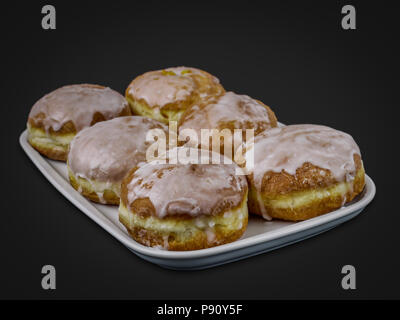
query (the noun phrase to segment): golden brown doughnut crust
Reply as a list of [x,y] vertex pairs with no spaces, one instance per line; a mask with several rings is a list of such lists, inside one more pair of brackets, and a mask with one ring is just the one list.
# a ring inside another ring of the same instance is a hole
[[67,156],[68,152],[67,148],[63,148],[59,146],[59,148],[62,148],[62,150],[57,149],[53,147],[50,147],[37,144],[32,140],[30,135],[28,135],[28,141],[32,147],[36,150],[42,155],[48,158],[53,160],[64,161],[64,163],[67,159]]
[[[126,228],[131,237],[136,241],[144,245],[154,247],[156,246],[165,247],[166,241],[168,242],[168,250],[173,251],[179,251],[196,250],[208,248],[232,242],[240,238],[246,230],[248,222],[248,218],[246,215],[241,229],[233,231],[217,225],[214,229],[215,242],[210,243],[207,238],[207,234],[204,232],[199,232],[189,240],[181,241],[172,234],[166,236],[166,235],[161,232],[153,230],[149,230],[139,227],[135,227],[131,228],[128,221],[126,221],[120,214],[119,220]],[[169,220],[179,219],[177,218],[171,218],[170,216]]]
[[[306,193],[320,190],[329,191],[339,184],[334,178],[329,170],[317,167],[310,163],[304,163],[302,167],[298,168],[295,175],[291,175],[283,171],[279,173],[270,171],[265,173],[262,180],[261,195],[257,193],[254,183],[253,173],[248,176],[249,188],[249,200],[248,205],[250,214],[262,215],[262,211],[260,207],[259,200],[260,195],[267,212],[270,217],[284,220],[295,221],[306,220],[339,208],[343,205],[343,195],[337,194],[330,194],[322,198],[310,202],[303,206],[294,208],[281,208],[275,207],[270,203],[277,200],[285,200],[289,201],[298,195],[305,195]],[[354,154],[354,159],[356,167],[356,174],[354,180],[351,182],[352,186],[346,193],[346,203],[352,201],[356,196],[362,192],[365,184],[365,176],[361,158],[358,154]]]
[[115,192],[111,190],[105,190],[103,194],[103,199],[100,199],[96,192],[87,188],[86,189],[85,183],[78,183],[77,179],[85,181],[89,182],[88,181],[88,180],[80,177],[78,178],[75,177],[69,169],[69,179],[71,186],[81,194],[92,201],[103,204],[118,205],[119,205],[120,201],[120,199],[116,193],[115,195]]

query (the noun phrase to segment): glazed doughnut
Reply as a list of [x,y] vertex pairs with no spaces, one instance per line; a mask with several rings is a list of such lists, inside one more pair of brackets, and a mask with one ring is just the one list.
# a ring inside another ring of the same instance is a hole
[[[183,134],[185,130],[190,129],[195,130],[197,139],[189,139],[187,146],[209,148],[214,151],[220,152],[231,158],[235,151],[233,138],[235,129],[240,129],[242,134],[242,138],[245,143],[246,139],[246,129],[254,129],[254,136],[265,130],[278,126],[275,114],[268,106],[257,100],[253,99],[246,95],[239,95],[232,92],[227,92],[222,95],[208,99],[187,109],[181,118],[178,125],[180,134]],[[207,146],[201,145],[201,129],[218,129],[212,133],[212,142]],[[227,138],[232,147],[231,154],[224,153],[224,145],[228,145],[224,138],[221,142],[220,135],[224,129],[228,129],[230,134]],[[220,145],[219,149],[217,143]]]
[[248,169],[250,173],[248,177],[249,187],[249,211],[254,214],[261,215],[267,219],[275,218],[293,221],[305,220],[331,211],[339,208],[351,200],[363,190],[365,182],[363,165],[359,148],[351,136],[345,133],[325,126],[315,125],[291,125],[268,130],[255,137],[253,145],[248,144],[245,156]]
[[102,203],[119,205],[120,188],[123,177],[127,174],[130,169],[136,166],[140,163],[146,161],[146,151],[150,143],[146,141],[146,135],[150,129],[157,129],[162,130],[166,135],[167,128],[164,124],[152,119],[136,116],[129,116],[125,117],[121,117],[111,120],[98,123],[93,126],[80,131],[74,138],[70,144],[70,148],[67,162],[69,178],[71,185],[83,195],[93,201]]
[[122,95],[112,89],[97,85],[87,84],[79,84],[77,85],[70,85],[62,87],[44,96],[34,104],[30,112],[27,123],[28,133],[28,140],[33,147],[43,155],[52,159],[66,161],[69,144],[77,132],[98,122],[121,116],[131,115],[131,112],[128,104]]
[[[247,226],[248,217],[247,204],[247,182],[245,176],[236,174],[237,165],[233,164],[183,164],[179,162],[175,164],[163,164],[153,161],[130,171],[123,181],[121,189],[121,201],[119,209],[119,218],[133,239],[144,245],[169,250],[197,250],[219,245],[234,241],[241,237]],[[192,149],[199,153],[199,149]]]
[[134,114],[150,117],[162,122],[167,123],[170,121],[178,121],[182,113],[191,105],[209,96],[217,96],[223,93],[224,91],[217,78],[206,72],[195,68],[183,67],[176,67],[155,71],[151,71],[139,76],[132,81],[126,90],[126,97],[131,107]]

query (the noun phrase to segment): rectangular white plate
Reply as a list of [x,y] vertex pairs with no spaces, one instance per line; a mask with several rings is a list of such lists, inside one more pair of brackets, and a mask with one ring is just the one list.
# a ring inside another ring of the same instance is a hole
[[232,243],[202,250],[178,252],[162,250],[144,246],[138,243],[129,236],[125,228],[118,220],[118,208],[114,206],[103,205],[94,203],[86,199],[69,184],[67,174],[66,164],[58,161],[53,161],[41,156],[38,152],[31,147],[27,140],[27,130],[20,135],[20,144],[28,156],[47,179],[68,199],[83,212],[137,255],[146,260],[166,268],[186,270],[202,269],[223,264],[242,259],[285,246],[313,236],[330,229],[358,215],[375,196],[375,186],[372,180],[366,175],[366,186],[362,194],[357,197],[354,201],[335,211],[315,218],[300,222],[266,221],[257,217],[251,217],[246,231],[242,238]]

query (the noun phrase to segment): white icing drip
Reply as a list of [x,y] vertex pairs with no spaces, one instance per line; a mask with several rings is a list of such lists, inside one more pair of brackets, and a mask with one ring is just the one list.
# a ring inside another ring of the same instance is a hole
[[155,249],[162,250],[163,250],[163,251],[168,249],[164,248],[165,247],[160,245],[156,245],[152,247]]
[[210,230],[209,228],[205,230],[206,235],[207,239],[207,242],[210,244],[214,243],[214,242],[216,238],[215,232],[211,229]]
[[227,218],[233,213],[231,211],[226,211],[223,216],[225,217],[223,218]]
[[41,120],[47,132],[51,128],[55,131],[60,130],[65,123],[72,121],[77,131],[90,126],[93,119],[93,115],[97,112],[101,113],[106,119],[111,119],[119,115],[127,105],[125,98],[117,92],[109,88],[86,85],[71,85],[62,87],[46,95],[36,102],[32,108],[29,117],[33,118],[43,112],[45,118]]
[[266,212],[264,204],[263,203],[259,206],[261,207],[262,215],[262,216],[265,220],[270,221],[272,220],[272,217],[267,213]]
[[[204,77],[209,75],[198,69],[186,67],[175,67],[173,68],[168,68],[164,70],[150,71],[134,79],[128,88],[128,93],[138,100],[142,99],[151,107],[156,109],[174,102],[186,100],[194,91],[198,90],[196,82],[193,76],[195,75]],[[215,84],[219,84],[219,80],[213,76],[211,81]],[[207,92],[200,93],[203,97],[207,96]]]
[[346,204],[347,200],[347,194],[344,194],[342,200],[341,207],[342,207]]
[[105,204],[107,203],[104,198],[104,193],[102,192],[96,192],[97,195],[99,199],[100,203]]
[[[230,207],[235,207],[241,204],[247,184],[245,177],[236,175],[235,174],[236,165],[216,164],[163,164],[152,162],[144,165],[137,169],[127,186],[128,192],[127,196],[129,205],[133,203],[135,200],[148,198],[152,203],[155,209],[155,214],[160,218],[170,215],[188,214],[194,217],[201,215],[211,215],[219,213],[220,208],[226,204]],[[206,179],[211,176],[213,179]]]
[[166,251],[169,247],[169,243],[168,239],[169,237],[168,235],[164,235],[163,238],[163,243],[164,241],[163,246],[163,247]]
[[[255,137],[254,144],[248,143],[248,148],[254,147],[254,159],[251,159],[251,150],[246,151],[246,166],[254,175],[254,180],[257,188],[261,187],[262,181],[264,174],[270,171],[275,172],[280,172],[283,170],[289,174],[294,175],[297,169],[307,162],[324,169],[328,169],[338,182],[347,181],[354,178],[356,171],[353,155],[356,154],[360,155],[360,151],[357,145],[351,136],[345,133],[325,126],[315,125],[291,125],[283,127],[270,129]],[[254,169],[251,168],[252,160],[254,160]]]
[[159,128],[167,133],[167,127],[155,120],[137,116],[128,116],[126,117],[121,117],[111,120],[98,123],[91,127],[84,129],[75,136],[70,145],[70,149],[68,157],[68,163],[70,168],[74,175],[90,180],[94,180],[104,182],[120,182],[127,172],[141,162],[146,161],[146,151],[149,145],[146,141],[146,134],[150,129]]
[[197,217],[194,222],[195,222],[196,227],[201,228],[199,229],[204,229],[206,226],[205,222],[201,219],[202,218]]
[[264,219],[269,221],[272,220],[272,217],[268,214],[263,201],[260,192],[257,192],[256,195],[257,200],[259,207],[261,211],[261,214]]

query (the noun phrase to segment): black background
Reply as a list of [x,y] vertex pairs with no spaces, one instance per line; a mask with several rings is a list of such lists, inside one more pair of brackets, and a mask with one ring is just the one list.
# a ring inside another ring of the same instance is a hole
[[[399,51],[396,47],[399,41],[397,11],[389,2],[303,1],[224,2],[112,1],[108,3],[78,1],[49,2],[31,1],[6,5],[2,3],[1,35],[2,67],[2,109],[0,119],[3,178],[1,182],[1,219],[0,298],[57,298],[210,299],[399,298],[400,273],[399,252],[398,166],[396,156],[398,131]],[[367,172],[377,184],[377,197],[359,217],[331,231],[297,244],[241,261],[203,271],[181,272],[166,270],[139,259],[66,200],[40,173],[23,152],[18,143],[18,136],[24,129],[29,109],[38,98],[60,86],[73,83],[96,83],[109,86],[122,93],[133,78],[145,71],[180,65],[199,67],[217,76],[226,89],[252,96],[271,106],[280,121],[288,124],[301,123],[325,124],[350,133],[360,146]],[[57,290],[44,292],[41,287],[41,267],[46,264],[55,265],[57,272]],[[354,4],[357,11],[357,30],[344,31],[341,27],[341,7],[346,4]],[[357,272],[357,290],[344,291],[341,287],[341,267],[346,264],[355,265]],[[41,7],[49,3],[55,5],[57,12],[57,30],[41,29]]]

